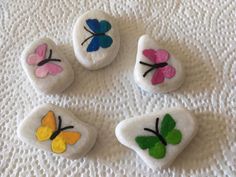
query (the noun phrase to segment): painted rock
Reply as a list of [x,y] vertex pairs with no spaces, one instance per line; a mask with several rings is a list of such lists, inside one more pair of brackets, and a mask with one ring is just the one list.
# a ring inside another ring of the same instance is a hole
[[116,136],[120,143],[134,150],[149,167],[153,169],[164,168],[170,165],[181,151],[188,145],[191,140],[195,135],[197,131],[197,125],[194,118],[187,110],[180,108],[173,108],[171,109],[167,109],[157,113],[153,113],[146,115],[133,118],[125,120],[119,123],[116,128]]
[[162,93],[169,92],[175,90],[181,86],[184,80],[184,73],[183,68],[180,62],[166,50],[159,47],[154,40],[147,35],[144,35],[139,38],[138,45],[137,53],[136,62],[134,70],[134,79],[138,86],[142,88],[143,90],[154,93]]
[[58,154],[71,159],[75,159],[83,156],[90,151],[96,142],[97,132],[95,128],[79,120],[70,112],[65,109],[49,104],[44,105],[40,106],[33,110],[28,117],[23,120],[18,129],[18,135],[21,140],[29,144],[41,149]]
[[75,55],[78,60],[82,65],[88,69],[93,70],[99,69],[108,65],[113,61],[117,54],[120,46],[120,38],[118,29],[116,24],[113,18],[107,14],[102,11],[98,10],[92,10],[79,17],[74,26],[73,33],[73,43]]
[[58,49],[55,43],[51,39],[47,38],[41,38],[30,45],[24,50],[21,59],[22,66],[26,73],[30,81],[35,88],[40,91],[45,93],[52,94],[59,93],[63,91],[73,83],[74,77],[74,72],[70,64],[60,51]]

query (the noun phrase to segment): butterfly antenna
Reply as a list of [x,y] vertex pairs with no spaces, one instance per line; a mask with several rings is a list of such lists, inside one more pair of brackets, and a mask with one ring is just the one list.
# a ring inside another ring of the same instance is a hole
[[144,128],[145,131],[148,131],[153,133],[158,136],[159,134],[153,130],[148,128]]
[[153,67],[149,69],[143,74],[143,78],[144,77],[150,72],[156,68],[154,67]]
[[50,51],[48,59],[51,59],[52,55],[52,49],[50,49]]
[[155,129],[156,127],[156,132],[159,133],[158,125],[159,123],[159,118],[157,116],[156,121],[156,125]]
[[81,44],[83,47],[83,44],[91,38],[95,36],[93,35],[89,37],[84,40]]
[[155,65],[143,62],[143,61],[138,62],[143,65],[151,67],[151,68],[146,71],[143,75],[144,78],[149,72],[151,72],[154,68],[155,70]]
[[51,58],[52,56],[52,49],[50,49],[50,53],[48,59],[50,61],[54,61],[61,62],[61,60],[59,59]]
[[151,67],[151,68],[146,71],[143,75],[144,78],[149,72],[150,72],[155,69],[164,67],[169,64],[165,63],[167,62],[155,64],[151,64],[140,61],[139,63],[143,65]]
[[146,63],[142,61],[141,61],[138,63],[148,66],[153,67],[153,65],[148,63]]
[[58,116],[59,123],[58,124],[58,130],[62,129],[61,128],[61,122],[62,124],[61,116]]
[[155,124],[156,128],[155,126],[156,130],[156,131],[153,130],[148,128],[144,128],[144,130],[151,132],[157,136],[162,143],[162,144],[166,146],[167,144],[166,139],[165,141],[164,137],[161,137],[163,136],[159,133],[158,126],[159,122],[159,118],[157,116],[156,121],[156,126]]
[[88,29],[84,26],[84,29],[88,32],[93,35],[95,35],[95,33],[94,33]]
[[69,126],[59,129],[62,131],[67,129],[71,129],[75,127],[73,126]]

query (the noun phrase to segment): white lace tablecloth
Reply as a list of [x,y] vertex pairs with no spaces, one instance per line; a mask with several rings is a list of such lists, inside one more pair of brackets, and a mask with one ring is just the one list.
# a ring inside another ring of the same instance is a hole
[[[64,177],[69,176],[83,177],[88,176],[97,177],[126,176],[132,177],[151,176],[236,176],[236,36],[236,0],[230,0],[131,0],[114,0],[108,1],[88,0],[64,0],[56,1],[42,0],[38,1],[26,0],[0,0],[0,141],[0,176],[17,176],[21,177],[36,176]],[[199,131],[197,135],[183,153],[178,157],[170,168],[158,171],[151,171],[134,152],[118,143],[116,139],[114,130],[118,122],[133,116],[148,113],[177,105],[182,105],[193,112],[199,124]],[[84,158],[72,161],[37,149],[21,142],[17,137],[16,130],[18,125],[35,106],[49,102],[67,108],[76,114],[80,119],[97,127],[99,134],[97,142],[93,150]],[[118,22],[121,38],[121,46],[118,56],[110,66],[97,71],[88,71],[77,62],[74,55],[72,45],[72,27],[78,17],[89,9],[101,9],[114,16]],[[22,69],[19,59],[24,47],[29,43],[43,35],[52,38],[59,46],[73,66],[76,79],[70,88],[60,95],[44,95],[35,91]],[[184,85],[178,90],[169,94],[150,94],[140,90],[134,82],[133,73],[138,37],[146,32],[154,37],[161,46],[166,48],[174,54],[183,63],[187,75]]]

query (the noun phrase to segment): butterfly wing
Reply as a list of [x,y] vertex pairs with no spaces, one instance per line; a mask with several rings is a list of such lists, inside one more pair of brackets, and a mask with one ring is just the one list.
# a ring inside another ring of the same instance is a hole
[[87,22],[86,23],[91,30],[95,33],[100,33],[100,24],[98,20],[96,19],[89,19],[85,21]]
[[170,114],[166,113],[168,114],[165,114],[163,119],[161,123],[160,130],[160,134],[164,137],[166,137],[168,133],[174,129],[176,125],[176,122],[175,121]]
[[106,35],[101,35],[103,36],[94,36],[91,41],[87,48],[87,52],[90,52],[97,51],[101,45],[102,48],[106,48],[110,47],[113,41],[111,37]]
[[159,143],[156,143],[153,147],[149,148],[149,155],[157,159],[161,159],[165,157],[166,151],[166,149],[165,144],[164,146],[161,142],[157,142]]
[[137,136],[135,139],[136,143],[138,144],[141,149],[145,149],[150,148],[154,146],[155,146],[156,143],[159,142],[159,138],[156,136]]
[[40,45],[36,48],[35,53],[39,56],[43,58],[45,58],[46,53],[48,45],[47,47],[47,44],[42,44]]
[[155,63],[160,63],[165,62],[169,59],[169,55],[168,51],[167,51],[163,49],[158,49],[157,51],[156,49],[155,58]]
[[91,30],[95,33],[104,33],[108,32],[111,28],[111,24],[107,21],[105,20],[101,20],[100,22],[96,19],[90,19],[86,20],[86,23]]
[[174,144],[172,145],[179,144],[181,142],[182,138],[182,134],[180,130],[176,129],[175,130],[176,123],[175,121],[170,114],[165,114],[165,115],[161,123],[160,132],[163,137],[165,137],[166,142],[169,144]]
[[43,66],[39,66],[35,71],[35,75],[40,78],[42,78],[46,77],[49,71],[48,72],[47,66],[46,68],[44,64]]
[[87,48],[87,52],[91,52],[96,51],[99,49],[100,42],[99,41],[99,36],[94,36],[89,44]]
[[112,38],[110,36],[106,35],[101,35],[103,36],[99,36],[99,45],[103,48],[107,48],[111,46],[113,42]]
[[108,32],[111,28],[111,24],[107,21],[106,20],[102,20],[101,22],[100,20],[100,33],[104,33]]
[[46,77],[48,73],[52,75],[56,75],[63,71],[62,67],[54,63],[47,63],[42,66],[38,67],[35,71],[35,75],[40,78]]
[[152,85],[156,85],[162,83],[164,80],[164,75],[161,69],[157,68],[159,69],[156,69],[152,77],[151,81]]
[[54,113],[51,111],[50,111],[42,118],[41,122],[41,126],[36,130],[36,136],[39,141],[43,141],[48,140],[53,133],[56,129],[56,122]]
[[169,55],[168,51],[167,51],[163,49],[153,50],[155,49],[147,49],[143,51],[143,55],[147,57],[148,59],[154,63],[160,63],[165,62],[169,59]]
[[154,49],[146,49],[144,50],[143,51],[143,55],[148,58],[151,62],[156,63],[155,60],[156,62],[155,58],[156,60],[156,54],[155,56],[156,52]]
[[81,135],[79,132],[69,131],[64,131],[60,133],[59,136],[60,136],[64,139],[66,143],[72,145],[74,144],[80,139]]
[[71,145],[76,143],[80,138],[81,136],[79,132],[67,131],[63,131],[54,139],[53,140],[51,146],[53,152],[58,153],[62,153],[66,151],[66,148],[67,144],[71,144]]
[[29,55],[27,59],[27,63],[30,65],[35,65],[37,64],[44,59],[46,54],[47,48],[47,44],[42,44],[40,45],[36,48],[34,53]]
[[144,149],[142,150],[148,149],[149,155],[157,159],[160,159],[164,157],[166,153],[166,150],[165,145],[162,144],[157,136],[137,136],[135,139],[136,143],[138,144],[141,149]]
[[170,144],[174,144],[172,145],[179,144],[181,142],[182,138],[182,132],[181,134],[180,130],[176,129],[174,129],[169,132],[168,133],[166,137],[165,138],[167,143]]
[[64,139],[60,136],[59,135],[53,139],[51,144],[51,148],[54,153],[63,153],[66,149],[66,143]]
[[49,63],[45,64],[45,66],[50,74],[52,75],[56,75],[61,72],[63,71],[62,67],[54,63]]
[[174,77],[176,73],[176,72],[175,68],[169,65],[166,66],[162,68],[159,69],[162,71],[162,72],[164,76],[164,77],[169,79]]
[[105,33],[111,29],[111,25],[108,21],[104,20],[100,21],[100,22],[96,19],[89,19],[85,21],[87,22],[86,23],[89,27],[95,34],[104,33],[104,34],[105,35],[93,36],[93,37],[90,43],[87,48],[87,52],[90,52],[97,51],[101,45],[102,48],[106,48],[110,47],[113,41],[111,37],[106,35],[105,34]]
[[30,65],[37,65],[41,60],[42,62],[43,58],[38,56],[39,55],[34,54],[30,54],[27,59],[27,63]]

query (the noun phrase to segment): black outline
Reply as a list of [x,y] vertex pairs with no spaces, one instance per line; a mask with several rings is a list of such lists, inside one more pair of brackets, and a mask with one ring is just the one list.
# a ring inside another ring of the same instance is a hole
[[144,128],[145,131],[147,131],[151,132],[157,136],[161,142],[162,144],[166,146],[167,144],[166,140],[165,139],[159,132],[158,126],[159,122],[159,118],[157,116],[156,120],[156,124],[155,127],[156,131],[148,128]]
[[61,128],[62,122],[61,116],[58,116],[58,126],[57,130],[53,132],[54,133],[50,136],[50,140],[54,140],[53,139],[57,137],[55,136],[58,136],[60,132],[67,129],[71,129],[75,127],[73,126],[68,126]]
[[149,72],[150,72],[155,69],[161,68],[167,66],[168,64],[169,63],[165,62],[154,64],[152,64],[146,63],[142,61],[138,62],[143,65],[151,67],[151,68],[146,71],[143,75],[144,78]]
[[83,47],[83,44],[91,38],[95,36],[99,36],[106,35],[105,33],[95,33],[91,31],[84,26],[84,29],[91,34],[92,34],[92,35],[85,39],[81,44]]
[[49,57],[41,61],[36,65],[38,66],[42,66],[47,63],[51,61],[55,61],[60,62],[62,61],[59,59],[50,58],[52,57],[52,49],[50,49]]

